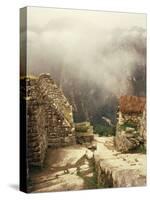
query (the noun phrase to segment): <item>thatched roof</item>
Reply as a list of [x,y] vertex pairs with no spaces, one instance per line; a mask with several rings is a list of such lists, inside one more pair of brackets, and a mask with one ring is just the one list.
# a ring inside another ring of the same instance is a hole
[[146,102],[146,98],[145,97],[129,96],[121,96],[119,101],[120,111],[123,113],[142,113],[145,107]]

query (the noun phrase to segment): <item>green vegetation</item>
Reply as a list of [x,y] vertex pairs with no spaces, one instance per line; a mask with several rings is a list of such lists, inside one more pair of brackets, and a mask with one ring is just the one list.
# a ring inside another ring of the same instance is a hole
[[94,132],[97,134],[99,134],[99,136],[111,136],[115,135],[115,127],[114,126],[112,127],[113,126],[108,126],[99,124],[95,124],[94,127]]
[[125,121],[123,125],[120,125],[120,127],[122,130],[126,130],[127,127],[134,128],[136,131],[137,129],[137,124],[134,123],[136,122],[130,121],[126,121],[126,123]]
[[139,153],[146,154],[146,147],[142,144],[135,149],[130,151],[130,153]]
[[141,153],[146,154],[146,147],[144,145],[140,145],[138,149],[137,148],[137,153]]

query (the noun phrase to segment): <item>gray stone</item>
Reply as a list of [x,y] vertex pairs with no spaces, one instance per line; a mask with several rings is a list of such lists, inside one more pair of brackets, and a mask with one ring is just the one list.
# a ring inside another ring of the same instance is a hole
[[[105,146],[105,142],[110,141],[110,139],[111,138],[106,137],[100,137],[94,139],[98,141],[97,145],[97,149],[94,153],[94,158],[98,177],[98,182],[99,184],[104,186],[105,187],[122,187],[141,186],[145,186],[146,184],[146,155],[144,154],[121,154],[114,150],[114,153]],[[113,137],[111,139],[113,142]],[[138,163],[137,160],[137,156],[138,158]],[[117,154],[118,156],[115,155]]]

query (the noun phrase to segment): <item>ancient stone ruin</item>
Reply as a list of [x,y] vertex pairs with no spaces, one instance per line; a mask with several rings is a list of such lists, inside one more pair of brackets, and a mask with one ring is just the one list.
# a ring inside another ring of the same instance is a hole
[[72,111],[72,107],[69,103],[65,97],[63,93],[57,86],[54,82],[49,74],[42,74],[38,77],[25,77],[21,79],[22,83],[21,86],[22,86],[21,90],[23,98],[26,103],[27,117],[27,156],[28,166],[42,166],[44,161],[46,152],[48,147],[60,147],[75,144],[75,136],[73,120]]
[[144,97],[130,96],[122,96],[120,99],[119,104],[118,121],[116,129],[115,145],[117,150],[123,152],[128,152],[132,150],[136,150],[138,148],[142,145],[146,144],[146,113],[145,108],[146,104],[146,100]]
[[[142,146],[146,147],[146,101],[144,97],[126,96],[121,96],[119,103],[118,120],[116,130],[116,136],[100,137],[96,134],[93,134],[93,127],[90,122],[86,122],[74,123],[73,118],[72,106],[71,106],[61,90],[57,86],[49,74],[42,74],[38,77],[33,77],[33,76],[21,78],[21,95],[26,106],[26,120],[27,128],[26,132],[27,140],[27,162],[29,171],[28,176],[28,192],[76,190],[81,189],[87,189],[109,187],[117,187],[142,186],[146,184],[146,154],[137,152],[132,153],[129,151],[136,150]],[[40,166],[41,167],[35,170],[35,166]]]
[[94,155],[97,174],[98,183],[106,187],[125,187],[146,185],[146,155],[144,149],[146,146],[146,100],[144,97],[130,96],[122,96],[119,101],[119,109],[117,114],[118,116],[116,128],[116,137],[104,137],[98,138],[100,137],[94,138],[100,143],[97,143],[98,148]]
[[143,112],[143,115],[141,120],[140,131],[140,135],[144,140],[144,145],[146,148],[146,141],[147,143],[146,136],[146,105]]
[[93,126],[91,126],[90,122],[83,122],[79,123],[76,123],[75,126],[76,136],[76,140],[78,144],[91,143],[93,140],[94,139]]

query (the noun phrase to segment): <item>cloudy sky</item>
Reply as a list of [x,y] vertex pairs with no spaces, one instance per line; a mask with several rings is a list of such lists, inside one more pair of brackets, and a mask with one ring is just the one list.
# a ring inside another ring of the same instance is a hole
[[[126,84],[127,77],[131,75],[137,66],[145,66],[146,60],[146,16],[145,14],[105,12],[95,11],[60,9],[47,8],[29,7],[27,11],[27,68],[28,74],[37,74],[45,72],[52,73],[56,69],[65,71],[65,74],[69,73],[72,76],[83,79],[87,79],[87,78],[98,85],[102,85],[108,89],[113,86],[118,85],[118,81],[120,82],[120,86],[125,92],[126,88]],[[116,93],[120,90],[117,87],[113,87]]]

